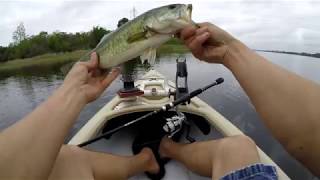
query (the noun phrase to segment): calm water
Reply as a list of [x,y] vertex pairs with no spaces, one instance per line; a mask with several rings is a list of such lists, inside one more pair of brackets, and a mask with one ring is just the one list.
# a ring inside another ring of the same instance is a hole
[[[271,136],[269,131],[265,127],[248,98],[231,73],[221,65],[208,64],[198,61],[194,61],[192,55],[186,54],[188,64],[189,76],[189,87],[191,90],[202,86],[208,84],[217,78],[222,76],[225,80],[225,83],[208,91],[199,97],[216,109],[245,133],[254,139],[257,144],[277,163],[285,170],[292,179],[313,179],[309,172],[288,155],[277,141]],[[0,79],[0,130],[1,130],[11,125],[23,117],[48,97],[63,81],[63,75],[56,71],[51,71],[46,73],[40,72],[39,75],[36,70],[31,73],[20,73],[23,75]],[[259,53],[276,63],[307,78],[320,83],[320,76],[319,72],[320,66],[320,59],[299,56],[268,53]],[[111,99],[122,85],[119,77],[99,99],[85,107],[81,113],[76,123],[70,132],[68,139],[78,131],[86,122],[91,117],[106,103]],[[162,57],[154,67],[138,65],[135,67],[137,76],[141,76],[146,70],[153,68],[166,75],[168,78],[173,80],[175,76],[175,56]]]

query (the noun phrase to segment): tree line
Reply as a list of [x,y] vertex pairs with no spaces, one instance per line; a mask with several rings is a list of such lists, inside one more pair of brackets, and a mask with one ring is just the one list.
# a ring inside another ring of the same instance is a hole
[[21,22],[13,34],[13,38],[14,42],[9,44],[9,46],[5,47],[0,46],[0,62],[3,62],[15,59],[27,58],[47,53],[51,53],[68,52],[76,50],[85,49],[91,49],[95,47],[102,37],[110,31],[102,27],[96,26],[92,28],[89,32],[81,32],[71,33],[61,32],[57,31],[52,33],[45,32],[43,31],[38,34],[27,37],[25,32],[25,28]]

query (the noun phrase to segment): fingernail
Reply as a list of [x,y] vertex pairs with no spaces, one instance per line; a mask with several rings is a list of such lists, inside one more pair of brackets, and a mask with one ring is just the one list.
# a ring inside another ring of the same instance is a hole
[[119,73],[120,72],[120,68],[118,67],[116,67],[112,69],[112,73]]
[[210,34],[207,32],[205,32],[205,34],[204,32],[202,36],[204,37],[208,37]]

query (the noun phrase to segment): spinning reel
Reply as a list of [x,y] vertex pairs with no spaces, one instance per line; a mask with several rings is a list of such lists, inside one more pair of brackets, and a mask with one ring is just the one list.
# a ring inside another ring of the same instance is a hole
[[[166,122],[164,126],[163,125],[163,130],[167,133],[169,138],[171,138],[178,132],[183,130],[185,125],[187,129],[186,135],[186,139],[191,143],[195,141],[194,138],[190,137],[190,131],[191,127],[185,114],[179,111],[178,106],[176,106],[172,111],[176,111],[176,115],[175,115],[170,118],[165,118]],[[175,86],[176,91],[174,95],[174,99],[176,100],[188,94],[189,93],[188,84],[188,73],[187,69],[186,58],[182,56],[181,56],[176,59],[176,65],[177,69],[176,74],[176,88]],[[190,100],[189,99],[186,103],[182,103],[182,105],[190,104]]]

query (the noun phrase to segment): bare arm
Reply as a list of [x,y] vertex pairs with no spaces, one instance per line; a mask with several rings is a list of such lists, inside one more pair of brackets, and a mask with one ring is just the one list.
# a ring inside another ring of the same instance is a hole
[[73,123],[76,119],[82,108],[89,102],[97,98],[110,83],[117,77],[118,71],[114,71],[110,76],[100,76],[100,73],[97,69],[98,62],[96,54],[93,54],[91,61],[79,63],[69,72],[63,84],[48,100],[43,103],[27,116],[16,124],[1,132],[0,137],[0,177],[7,179],[47,179],[50,173],[56,158],[67,134]]
[[190,27],[184,30],[181,34],[187,45],[192,51],[197,58],[214,63],[222,63],[232,72],[248,95],[256,109],[273,134],[291,154],[316,174],[319,175],[320,169],[320,133],[318,129],[320,126],[320,86],[311,81],[305,79],[278,66],[273,64],[249,49],[243,44],[224,31],[213,25],[205,23],[201,24],[202,28],[195,30]]
[[240,43],[235,43],[226,57],[224,64],[230,69],[246,92],[260,115],[273,134],[290,153],[308,167],[315,173],[320,173],[320,136],[319,132],[320,124],[320,86],[314,83],[271,63],[262,57],[253,52]]

